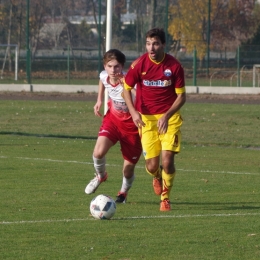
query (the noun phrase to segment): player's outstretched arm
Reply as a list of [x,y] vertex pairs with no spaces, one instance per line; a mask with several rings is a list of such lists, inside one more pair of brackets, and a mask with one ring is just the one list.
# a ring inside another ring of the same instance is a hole
[[104,96],[105,87],[104,86],[101,80],[99,80],[99,87],[97,101],[95,105],[94,106],[94,114],[97,116],[102,117],[102,114],[99,112],[103,102]]

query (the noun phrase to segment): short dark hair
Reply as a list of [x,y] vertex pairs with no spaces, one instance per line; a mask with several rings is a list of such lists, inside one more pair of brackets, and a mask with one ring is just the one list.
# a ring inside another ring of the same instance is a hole
[[158,27],[151,29],[146,33],[146,38],[152,38],[156,37],[160,39],[160,40],[163,45],[166,41],[165,33],[163,28],[156,28]]
[[123,67],[126,61],[126,58],[124,54],[120,51],[117,49],[111,49],[105,53],[103,57],[103,62],[104,66],[106,64],[110,61],[114,59],[118,61]]

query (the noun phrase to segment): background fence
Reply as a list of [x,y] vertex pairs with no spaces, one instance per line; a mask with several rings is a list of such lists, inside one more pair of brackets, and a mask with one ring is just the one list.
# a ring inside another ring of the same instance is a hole
[[[235,86],[242,87],[260,87],[260,68],[255,64],[260,64],[260,46],[248,45],[241,48],[233,49],[229,49],[210,51],[209,62],[206,56],[203,60],[199,60],[196,56],[196,52],[191,53],[187,53],[183,47],[176,53],[169,52],[181,62],[185,70],[186,86],[224,86],[231,87]],[[72,50],[68,49],[52,50],[39,50],[33,58],[31,64],[31,83],[36,84],[78,84],[82,85],[89,84],[97,84],[99,71],[103,69],[101,53],[100,56],[97,50]],[[7,46],[0,46],[0,57],[1,75],[0,84],[13,83],[23,84],[27,83],[26,66],[26,55],[25,51],[20,51],[17,67],[18,67],[18,77],[15,81],[15,48],[11,48],[11,59],[7,59],[6,54]],[[128,59],[125,68],[127,70],[133,60],[142,54],[137,52],[122,49]],[[255,65],[255,72],[253,69]]]

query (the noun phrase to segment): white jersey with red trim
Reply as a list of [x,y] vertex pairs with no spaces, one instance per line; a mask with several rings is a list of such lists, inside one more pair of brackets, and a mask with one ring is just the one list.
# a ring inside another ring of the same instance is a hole
[[107,90],[108,94],[110,100],[109,101],[108,106],[113,114],[118,117],[125,119],[131,116],[129,112],[128,108],[124,99],[122,96],[123,90],[123,86],[119,83],[115,85],[112,85],[109,81],[109,77],[106,71],[105,70],[100,73],[100,79]]

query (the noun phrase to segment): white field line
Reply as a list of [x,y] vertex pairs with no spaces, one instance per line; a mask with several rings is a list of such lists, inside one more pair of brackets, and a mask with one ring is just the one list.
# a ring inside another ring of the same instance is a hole
[[[187,172],[191,172],[210,173],[227,174],[246,175],[259,175],[258,173],[240,172],[222,171],[201,170],[199,170],[181,169],[177,169],[177,171]],[[87,162],[73,161],[57,160],[51,159],[37,158],[19,157],[14,157],[13,159],[27,160],[44,161],[62,163],[69,163],[82,164],[93,165],[93,162]],[[107,164],[107,166],[114,167],[121,167],[121,165],[109,164]],[[0,159],[10,158],[9,157],[5,156],[0,156]],[[136,168],[139,168],[144,169],[144,166],[138,166],[137,164]]]
[[[109,221],[124,220],[145,219],[153,219],[174,218],[200,218],[207,217],[205,218],[214,217],[240,217],[249,216],[247,217],[254,216],[260,216],[260,212],[258,213],[237,213],[231,214],[233,213],[217,214],[197,214],[191,215],[193,214],[181,215],[168,215],[148,216],[135,216],[131,217],[113,218]],[[47,223],[68,222],[69,222],[92,221],[97,219],[95,219],[91,217],[88,218],[78,219],[70,219],[46,220],[42,220],[14,221],[4,221],[0,222],[0,225],[22,224],[28,224]]]

